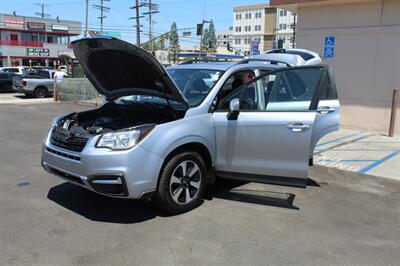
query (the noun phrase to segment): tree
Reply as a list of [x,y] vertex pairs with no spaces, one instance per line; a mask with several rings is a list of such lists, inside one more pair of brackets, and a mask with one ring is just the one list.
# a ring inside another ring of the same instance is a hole
[[213,21],[211,20],[209,27],[206,29],[204,31],[201,42],[201,50],[203,51],[207,51],[213,53],[217,52],[216,51],[217,45],[217,40],[215,31],[215,27]]
[[170,56],[173,62],[175,63],[176,61],[176,55],[179,51],[180,47],[179,42],[179,35],[178,35],[176,22],[173,22],[171,26],[171,30],[169,36],[169,40]]
[[208,39],[209,51],[210,49],[212,53],[215,53],[217,48],[217,39],[216,35],[215,28],[213,21],[211,20],[208,32]]
[[160,37],[158,41],[158,45],[159,49],[164,50],[166,48],[165,43],[167,36],[163,35],[161,36]]
[[201,41],[201,51],[208,51],[209,45],[208,41],[209,39],[209,30],[206,28],[203,33]]

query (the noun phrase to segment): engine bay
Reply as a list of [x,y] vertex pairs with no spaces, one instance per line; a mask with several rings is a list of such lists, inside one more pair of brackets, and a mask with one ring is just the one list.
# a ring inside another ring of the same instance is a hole
[[96,109],[77,113],[73,113],[67,116],[58,122],[56,129],[59,132],[82,138],[87,138],[93,135],[103,134],[114,131],[146,124],[160,124],[172,121],[176,119],[184,116],[184,112],[178,111],[173,112],[167,107],[162,105],[158,106],[128,105],[124,105],[113,103],[107,103],[98,109]]

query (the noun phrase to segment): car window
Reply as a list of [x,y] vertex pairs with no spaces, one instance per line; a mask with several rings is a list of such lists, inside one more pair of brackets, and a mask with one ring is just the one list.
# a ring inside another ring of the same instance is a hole
[[263,110],[270,111],[308,111],[315,92],[319,84],[322,71],[322,67],[315,67],[311,68],[304,68],[280,71],[269,74],[261,78],[261,84],[266,105]]
[[205,98],[223,74],[223,71],[218,70],[200,69],[168,69],[167,71],[177,85],[179,90],[183,95],[189,102],[191,107],[199,105]]
[[17,73],[20,71],[16,68],[6,68],[2,70],[5,72],[10,73]]
[[45,71],[39,71],[38,76],[42,77],[43,78],[47,78],[45,79],[49,78],[49,72]]
[[256,108],[257,98],[254,85],[253,85],[246,89],[244,89],[244,85],[250,82],[254,79],[254,72],[250,70],[246,70],[244,71],[240,71],[233,74],[226,80],[224,84],[219,91],[216,98],[215,102],[216,110],[223,111],[227,111],[229,108],[229,102],[233,99],[242,97],[243,101],[243,105],[241,110],[252,110]]

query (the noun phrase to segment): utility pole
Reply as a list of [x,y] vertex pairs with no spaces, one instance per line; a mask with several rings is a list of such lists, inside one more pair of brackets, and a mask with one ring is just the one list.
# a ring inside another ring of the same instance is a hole
[[104,6],[104,1],[108,1],[109,2],[111,0],[100,0],[100,5],[93,5],[94,8],[100,10],[100,17],[98,17],[100,20],[100,26],[101,36],[103,33],[103,29],[104,19],[107,17],[103,14],[106,13],[107,13],[111,10],[109,9],[111,8]]
[[49,7],[49,5],[42,3],[37,3],[34,5],[40,6],[41,10],[40,12],[36,12],[34,13],[42,18],[49,18],[50,16],[50,15],[45,13],[45,7]]
[[[144,15],[148,15],[149,27],[149,40],[151,40],[153,39],[152,32],[152,26],[154,22],[152,19],[152,14],[154,14],[159,13],[158,8],[160,7],[156,4],[152,3],[152,0],[147,0],[149,1],[144,4],[147,8],[148,6],[148,12],[142,13]],[[150,49],[152,53],[153,51],[153,41],[151,41],[150,44]]]
[[140,47],[140,35],[141,29],[139,28],[143,26],[140,23],[140,18],[142,18],[145,16],[140,16],[140,8],[143,7],[143,4],[139,4],[139,0],[135,0],[135,2],[134,6],[131,7],[131,9],[135,9],[136,13],[136,16],[128,19],[135,19],[136,21],[136,26],[135,24],[136,30],[136,45]]
[[84,36],[87,37],[88,37],[89,34],[88,29],[88,15],[89,11],[88,10],[89,4],[89,0],[86,0],[86,14],[85,27],[85,31]]
[[292,28],[293,28],[292,46],[292,48],[295,48],[296,35],[297,21],[296,22],[297,18],[297,14],[295,13],[294,12],[294,16],[293,20],[294,19]]

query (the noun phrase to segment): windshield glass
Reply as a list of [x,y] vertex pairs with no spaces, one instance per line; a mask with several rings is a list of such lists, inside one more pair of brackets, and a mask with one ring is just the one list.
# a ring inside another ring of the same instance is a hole
[[218,70],[202,69],[167,69],[168,74],[169,74],[177,85],[180,91],[188,101],[191,107],[199,105],[206,97],[222,75],[223,71]]

